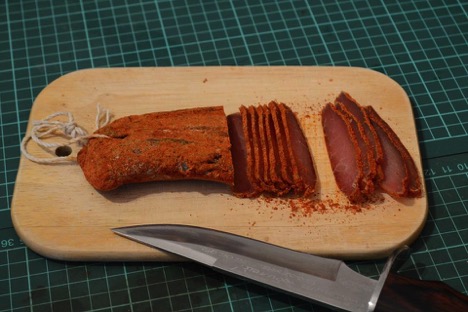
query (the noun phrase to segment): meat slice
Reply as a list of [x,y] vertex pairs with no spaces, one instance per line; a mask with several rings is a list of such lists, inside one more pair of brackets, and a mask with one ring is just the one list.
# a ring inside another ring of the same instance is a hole
[[369,151],[372,152],[367,155],[369,163],[370,174],[369,178],[371,178],[378,183],[378,180],[383,178],[382,174],[381,164],[383,156],[382,147],[376,132],[369,119],[366,112],[364,107],[359,104],[352,96],[345,92],[341,92],[339,96],[336,98],[335,103],[339,102],[346,108],[348,112],[352,114],[356,119],[359,127],[364,129],[365,138],[370,147]]
[[252,127],[252,120],[247,107],[241,106],[239,109],[240,111],[242,122],[244,138],[245,140],[247,160],[246,164],[247,166],[247,175],[249,182],[252,186],[251,191],[252,191],[251,196],[257,195],[261,193],[262,189],[258,182],[258,179],[256,179],[255,170],[255,163],[256,161],[255,156],[255,152],[254,137]]
[[288,193],[291,189],[291,187],[287,180],[283,180],[283,168],[280,156],[278,141],[275,130],[274,125],[272,114],[267,105],[263,105],[264,120],[265,124],[266,136],[268,143],[269,148],[268,153],[268,157],[270,161],[269,165],[269,169],[270,177],[275,186],[275,193],[280,196]]
[[292,137],[288,123],[288,119],[286,115],[286,108],[284,104],[275,102],[272,102],[271,109],[273,114],[276,114],[278,121],[283,142],[285,150],[286,157],[288,161],[290,174],[292,180],[291,185],[293,190],[296,195],[302,195],[305,188],[297,164],[294,152],[294,147],[292,143]]
[[270,111],[270,116],[271,116],[274,134],[278,148],[278,158],[280,166],[279,167],[281,173],[281,177],[284,182],[292,188],[293,182],[294,184],[293,177],[291,159],[290,160],[287,144],[285,141],[285,135],[280,116],[278,113],[276,106],[276,102],[271,102],[268,104],[268,108]]
[[234,176],[227,123],[223,107],[218,106],[127,116],[116,120],[94,133],[107,135],[107,138],[93,138],[78,152],[77,159],[87,180],[95,188],[102,191],[114,189],[124,184],[153,181],[172,180],[208,180],[225,183],[232,186],[234,181]]
[[411,156],[396,134],[391,128],[378,114],[371,106],[367,106],[365,110],[378,134],[384,151],[384,157],[382,166],[384,177],[380,184],[383,190],[392,196],[399,197],[416,197],[421,195],[422,189],[422,182],[415,164]]
[[362,178],[359,182],[360,189],[363,194],[372,194],[375,190],[373,181],[375,174],[375,161],[373,155],[373,150],[370,145],[365,132],[362,126],[355,117],[343,104],[339,102],[335,102],[335,108],[340,111],[349,123],[354,132],[359,147],[359,151],[363,166],[362,167],[363,173]]
[[277,194],[282,191],[276,187],[279,181],[275,174],[275,170],[271,170],[271,166],[275,167],[275,161],[274,157],[269,157],[271,156],[269,152],[273,147],[268,137],[269,134],[267,128],[267,115],[265,110],[269,110],[262,105],[260,105],[255,108],[257,116],[258,124],[258,128],[259,140],[261,148],[261,154],[263,166],[262,170],[263,174],[263,180],[266,191],[273,194]]
[[264,183],[265,187],[270,188],[272,184],[269,173],[269,164],[268,151],[269,145],[268,147],[265,131],[263,111],[261,106],[256,106],[258,107],[253,107],[254,112],[256,116],[257,122],[257,128],[258,144],[260,148],[259,153],[259,157],[261,157],[261,163],[262,167],[260,171],[261,171],[262,176],[261,178]]
[[361,202],[364,199],[360,190],[359,182],[362,178],[362,161],[360,155],[360,150],[357,142],[355,133],[346,117],[329,102],[321,111],[322,123],[325,139],[327,149],[335,180],[339,188],[347,197],[353,203]]
[[306,138],[294,113],[291,109],[284,104],[280,102],[279,107],[282,115],[283,121],[286,125],[286,134],[289,139],[291,150],[291,156],[295,161],[297,168],[300,183],[302,184],[300,191],[305,196],[311,196],[315,191],[316,179],[317,179],[314,166]]
[[383,157],[381,165],[383,174],[383,178],[380,180],[379,184],[383,191],[394,197],[402,197],[406,195],[408,184],[408,174],[406,166],[400,153],[391,140],[385,130],[377,123],[372,122],[382,145],[383,153]]
[[268,189],[267,188],[264,175],[264,163],[263,150],[264,148],[260,138],[259,121],[259,117],[256,110],[254,106],[248,106],[247,113],[249,117],[251,130],[251,135],[253,150],[254,158],[253,168],[254,166],[253,175],[255,183],[260,189],[264,190]]
[[234,170],[234,182],[233,191],[236,196],[241,197],[251,197],[257,194],[252,185],[249,178],[247,160],[247,148],[244,133],[241,114],[239,113],[235,113],[227,116],[227,121],[231,146],[231,151]]

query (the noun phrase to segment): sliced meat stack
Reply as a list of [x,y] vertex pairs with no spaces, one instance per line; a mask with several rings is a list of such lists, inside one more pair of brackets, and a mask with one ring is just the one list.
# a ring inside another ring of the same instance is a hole
[[232,144],[231,150],[234,168],[234,193],[240,197],[253,197],[263,193],[267,193],[278,196],[282,196],[289,193],[302,196],[309,196],[315,192],[316,174],[306,139],[294,113],[284,103],[271,102],[267,105],[244,107],[240,107],[240,112],[227,116],[230,139]]
[[334,104],[330,103],[325,106],[322,111],[322,124],[328,153],[337,185],[342,192],[346,195],[351,202],[356,203],[366,200],[379,188],[393,197],[416,197],[421,195],[421,179],[414,162],[409,153],[390,126],[383,120],[371,106],[363,107],[347,93],[342,92],[336,99]]

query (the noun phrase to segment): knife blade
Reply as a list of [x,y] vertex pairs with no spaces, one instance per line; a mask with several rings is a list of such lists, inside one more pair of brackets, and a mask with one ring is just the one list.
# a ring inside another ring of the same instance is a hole
[[458,292],[441,282],[413,280],[393,273],[390,271],[401,255],[408,251],[407,247],[400,248],[390,256],[379,279],[375,280],[359,274],[347,266],[343,261],[316,256],[292,250],[249,238],[216,230],[186,225],[164,224],[152,224],[117,228],[112,229],[116,234],[140,243],[187,258],[208,266],[215,270],[260,284],[340,311],[370,312],[375,311],[468,311],[468,297]]

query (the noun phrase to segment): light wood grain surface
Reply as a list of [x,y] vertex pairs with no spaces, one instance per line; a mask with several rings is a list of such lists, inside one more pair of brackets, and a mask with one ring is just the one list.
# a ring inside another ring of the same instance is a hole
[[[93,132],[97,105],[110,109],[116,118],[128,115],[201,106],[223,105],[227,114],[237,112],[239,105],[254,105],[276,100],[286,103],[297,113],[310,145],[318,176],[318,192],[314,200],[315,208],[322,207],[321,211],[303,209],[297,201],[270,199],[240,199],[232,196],[228,187],[219,184],[199,181],[161,182],[131,185],[106,193],[97,192],[86,181],[77,163],[49,165],[33,163],[22,156],[15,186],[11,212],[15,228],[23,241],[36,252],[49,258],[84,261],[153,260],[160,261],[179,260],[173,256],[133,242],[113,234],[111,228],[130,225],[154,223],[168,223],[187,224],[213,228],[251,237],[286,247],[319,255],[348,259],[366,259],[384,257],[399,245],[411,243],[421,231],[427,215],[427,203],[425,189],[421,198],[396,201],[385,194],[379,201],[365,205],[359,212],[354,211],[337,188],[330,166],[324,142],[319,112],[326,103],[333,100],[343,90],[348,92],[363,105],[372,105],[393,128],[414,158],[421,173],[420,155],[411,105],[405,92],[398,84],[383,74],[363,68],[327,67],[181,67],[177,68],[127,68],[82,70],[68,74],[54,81],[41,92],[33,104],[28,129],[33,121],[42,119],[56,111],[72,112],[78,124],[89,131]],[[47,152],[31,143],[27,149],[37,157],[51,157]],[[80,148],[74,145],[74,155]]]

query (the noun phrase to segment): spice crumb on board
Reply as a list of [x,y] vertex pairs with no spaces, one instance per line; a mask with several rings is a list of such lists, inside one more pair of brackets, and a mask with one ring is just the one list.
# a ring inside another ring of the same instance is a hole
[[289,219],[304,217],[310,217],[315,214],[332,214],[338,212],[345,212],[353,214],[358,214],[371,209],[375,204],[382,203],[385,199],[381,196],[375,196],[367,202],[359,204],[354,204],[338,199],[329,198],[328,196],[324,199],[297,197],[299,198],[279,198],[262,196],[256,199],[259,205],[257,208],[257,213],[265,213],[265,208],[269,208],[273,211],[281,210],[285,210],[289,211]]

